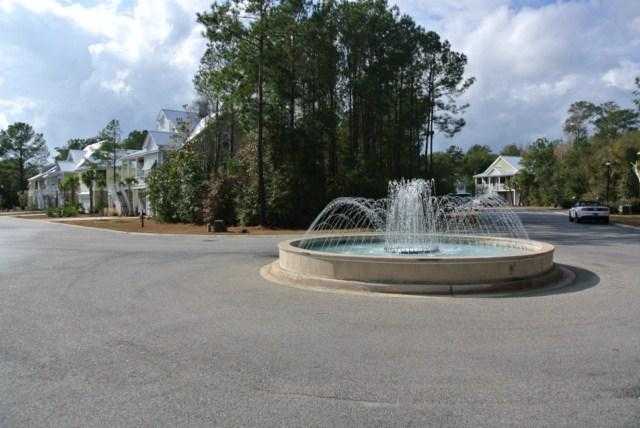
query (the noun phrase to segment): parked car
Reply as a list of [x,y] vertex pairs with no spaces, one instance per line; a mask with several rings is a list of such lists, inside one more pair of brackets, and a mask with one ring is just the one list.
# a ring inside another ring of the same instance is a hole
[[579,223],[583,221],[596,221],[609,224],[610,208],[596,201],[578,201],[569,211],[569,221]]

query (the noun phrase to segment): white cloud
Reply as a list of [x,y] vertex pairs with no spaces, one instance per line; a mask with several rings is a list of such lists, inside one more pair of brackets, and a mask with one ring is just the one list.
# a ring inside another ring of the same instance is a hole
[[[0,77],[0,126],[20,119],[37,125],[53,148],[70,137],[94,135],[109,119],[120,118],[124,131],[151,127],[157,111],[163,107],[179,107],[193,98],[192,78],[204,48],[200,27],[195,23],[195,13],[208,9],[212,0],[97,0],[78,2],[67,0],[0,0]],[[595,1],[532,1],[529,8],[526,0],[395,0],[402,12],[410,14],[425,28],[435,30],[451,41],[454,49],[464,52],[469,57],[468,74],[478,79],[464,97],[471,105],[466,115],[468,126],[452,140],[437,136],[436,144],[440,149],[452,143],[467,147],[474,143],[487,144],[496,148],[511,142],[525,143],[541,135],[560,137],[562,122],[570,102],[583,99],[599,102],[614,100],[623,105],[629,104],[629,87],[634,73],[640,74],[640,2],[620,0]]]
[[200,57],[205,49],[205,41],[202,36],[202,28],[199,26],[194,26],[190,34],[177,45],[175,50],[170,59],[170,63],[178,67],[195,70],[199,63]]
[[156,112],[163,107],[178,107],[193,99],[192,79],[204,48],[200,26],[195,23],[195,14],[206,9],[210,3],[206,0],[114,0],[77,3],[67,0],[0,0],[0,20],[0,54],[9,60],[0,64],[0,74],[13,84],[0,86],[0,98],[13,99],[19,94],[43,99],[43,103],[31,118],[12,112],[3,111],[6,121],[22,120],[39,121],[51,146],[62,145],[67,138],[94,135],[110,119],[119,118],[124,132],[152,127]]
[[102,81],[100,84],[101,87],[105,89],[113,92],[119,95],[124,95],[128,94],[132,90],[131,86],[127,83],[127,79],[130,73],[128,70],[121,70],[116,72],[116,76],[111,80]]
[[21,115],[27,111],[32,110],[36,107],[36,102],[30,99],[23,97],[19,97],[14,99],[0,99],[0,109],[7,113],[11,115]]
[[630,91],[635,88],[635,77],[640,76],[640,63],[627,60],[622,60],[618,67],[609,69],[602,77],[602,79],[608,87],[609,86],[616,87],[625,90]]
[[45,124],[45,114],[42,110],[42,104],[34,100],[24,97],[19,96],[14,98],[0,98],[0,129],[4,129],[10,124],[14,122],[21,121],[29,123],[38,130]]
[[599,102],[616,99],[621,105],[630,104],[629,86],[633,81],[630,76],[640,74],[636,67],[640,61],[639,36],[634,30],[640,11],[640,2],[627,2],[620,0],[601,2],[564,1],[529,7],[503,0],[479,1],[423,0],[399,0],[400,5],[413,6],[419,11],[419,22],[429,29],[434,29],[451,41],[454,49],[464,52],[469,60],[467,70],[468,76],[475,76],[477,80],[464,97],[471,104],[466,116],[467,126],[454,139],[436,138],[439,149],[455,143],[465,147],[478,143],[498,148],[509,143],[527,143],[539,136],[560,137],[562,124],[568,107],[572,102],[583,99]]

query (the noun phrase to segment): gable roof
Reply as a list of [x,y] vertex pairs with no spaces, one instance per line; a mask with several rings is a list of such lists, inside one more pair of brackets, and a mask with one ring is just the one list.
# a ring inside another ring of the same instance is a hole
[[216,114],[217,113],[213,112],[199,120],[197,124],[193,129],[191,133],[187,139],[187,141],[190,141],[197,137],[208,125],[209,123],[215,119]]
[[76,165],[77,164],[71,161],[60,161],[56,163],[58,167],[61,172],[73,172],[75,169]]
[[523,157],[519,156],[499,156],[511,165],[514,169],[518,170],[522,168],[521,162]]
[[[499,155],[494,161],[486,170],[479,174],[474,175],[474,177],[503,176],[511,176],[517,174],[522,167],[521,162],[522,158],[517,156],[505,156]],[[500,167],[501,164],[506,164],[508,169],[506,170]]]
[[182,110],[162,109],[160,110],[159,117],[163,115],[172,125],[175,129],[180,122],[184,122],[188,123],[189,130],[193,128],[198,122],[199,118],[198,114]]
[[99,150],[104,142],[104,139],[103,141],[99,141],[95,143],[85,146],[83,150],[82,151],[84,152],[84,156],[87,158],[91,157],[95,152]]
[[144,143],[143,144],[143,150],[150,150],[148,142],[151,142],[157,146],[158,148],[171,147],[175,146],[176,144],[175,138],[178,134],[174,132],[158,131],[149,131]]
[[[99,161],[92,157],[98,151],[104,142],[102,141],[87,146],[81,150],[69,150],[66,160],[58,161],[48,167],[45,171],[30,178],[31,179],[45,178],[59,172],[65,173],[72,172],[81,171],[89,164],[94,164]],[[116,152],[116,156],[118,156],[119,152]]]
[[73,163],[78,162],[84,157],[84,153],[83,150],[76,149],[72,149],[68,151],[68,153],[66,161],[75,162]]

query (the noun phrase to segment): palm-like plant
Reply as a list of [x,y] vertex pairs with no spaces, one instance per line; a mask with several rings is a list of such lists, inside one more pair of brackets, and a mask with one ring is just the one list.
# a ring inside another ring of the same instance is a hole
[[80,181],[79,177],[74,174],[65,177],[59,184],[60,190],[64,192],[69,195],[69,201],[72,205],[76,203],[76,199],[77,191]]
[[93,167],[82,172],[81,177],[83,184],[88,187],[89,193],[89,207],[90,205],[89,212],[90,214],[94,212],[94,206],[93,201],[94,197],[94,183],[96,180],[97,173]]
[[129,205],[133,212],[133,201],[132,186],[138,182],[136,178],[134,177],[128,177],[123,180],[125,185],[127,186],[127,194],[129,201]]
[[105,200],[104,190],[107,186],[106,175],[105,171],[101,172],[96,171],[95,187],[99,192],[99,205],[102,209],[104,208]]

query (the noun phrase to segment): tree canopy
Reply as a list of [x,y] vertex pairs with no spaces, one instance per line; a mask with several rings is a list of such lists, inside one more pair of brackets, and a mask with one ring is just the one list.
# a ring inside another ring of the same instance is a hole
[[46,165],[49,154],[44,137],[40,133],[36,133],[30,124],[17,122],[8,126],[6,130],[0,130],[0,164],[2,173],[0,175],[0,191],[2,195],[2,205],[10,206],[18,202],[18,194],[27,190],[27,179],[38,172]]
[[[240,160],[238,156],[241,146],[255,146],[255,163],[239,175],[253,173],[244,189],[257,195],[258,211],[268,207],[268,222],[272,224],[305,225],[333,196],[354,194],[373,197],[384,195],[389,179],[435,175],[429,169],[427,144],[432,144],[434,133],[452,137],[464,127],[463,113],[466,105],[457,103],[457,99],[474,81],[465,76],[466,56],[453,49],[449,42],[417,25],[414,20],[383,0],[312,2],[297,0],[251,0],[247,2],[229,1],[213,4],[209,10],[198,15],[198,21],[205,27],[207,47],[193,82],[200,96],[208,100],[215,114],[214,131],[206,134],[214,174],[222,180]],[[248,212],[250,207],[239,207],[239,212]],[[253,198],[242,198],[247,203],[255,203]]]

